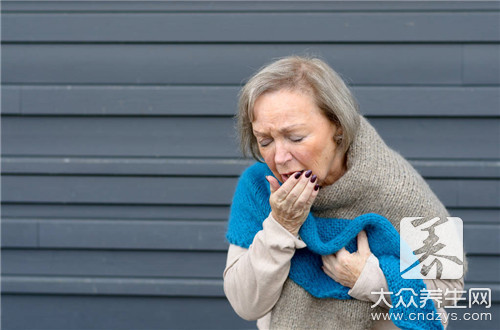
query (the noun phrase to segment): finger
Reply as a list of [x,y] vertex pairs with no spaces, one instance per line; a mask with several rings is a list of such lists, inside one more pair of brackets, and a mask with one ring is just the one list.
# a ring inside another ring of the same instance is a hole
[[327,264],[329,263],[323,262],[323,266],[321,266],[321,270],[322,268],[325,273],[327,272],[325,271],[330,271],[331,266],[329,265]]
[[282,200],[286,199],[286,198],[290,192],[300,180],[302,176],[302,172],[296,172],[296,173],[289,177],[281,186],[277,191],[276,189],[276,195],[275,195],[278,200]]
[[335,276],[331,271],[324,267],[322,267],[322,269],[325,273],[326,274],[331,278],[335,280],[336,280],[336,277]]
[[335,254],[330,254],[332,255],[322,256],[322,258],[323,266],[330,270],[333,269],[337,261]]
[[339,258],[347,256],[351,254],[351,253],[346,250],[345,247],[342,247],[338,252],[337,250],[336,256],[337,254],[337,258]]
[[310,179],[305,176],[305,174],[303,174],[297,179],[298,181],[285,198],[289,204],[291,206],[295,204],[299,199],[303,193]]
[[319,188],[321,187],[317,184],[317,178],[314,176],[312,176],[310,180],[306,189],[310,190],[307,201],[306,202],[306,206],[310,208],[314,202],[315,199],[319,192]]
[[270,188],[271,194],[278,190],[280,187],[280,185],[277,179],[272,176],[266,176],[266,180],[269,182],[270,186]]
[[310,207],[310,206],[314,200],[314,198],[311,199],[317,179],[316,175],[312,175],[308,178],[304,178],[308,180],[306,181],[304,189],[297,199],[295,203],[295,206],[300,207]]
[[358,252],[363,255],[370,254],[371,252],[366,232],[363,230],[358,234],[357,238]]

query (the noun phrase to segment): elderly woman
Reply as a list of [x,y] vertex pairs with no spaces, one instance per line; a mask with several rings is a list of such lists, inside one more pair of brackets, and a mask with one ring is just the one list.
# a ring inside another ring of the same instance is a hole
[[[403,288],[438,290],[444,294],[447,289],[463,290],[463,278],[456,280],[401,280],[395,261],[399,255],[399,223],[405,216],[435,217],[449,217],[445,208],[421,177],[404,158],[387,146],[367,120],[359,114],[356,102],[341,78],[320,59],[293,56],[281,59],[263,68],[250,79],[240,93],[238,123],[242,149],[245,154],[249,152],[259,162],[247,169],[240,178],[232,204],[227,237],[230,243],[224,275],[224,289],[227,297],[237,314],[248,320],[257,320],[258,329],[398,329],[390,320],[374,321],[375,312],[387,312],[395,295],[388,292]],[[447,323],[443,307],[448,301],[441,295],[441,300],[433,299],[420,310],[439,315],[435,320],[423,322],[399,321],[396,326],[409,329],[440,328]],[[407,313],[408,308],[401,304],[390,311]],[[385,303],[379,304],[382,294],[371,294],[384,291]]]

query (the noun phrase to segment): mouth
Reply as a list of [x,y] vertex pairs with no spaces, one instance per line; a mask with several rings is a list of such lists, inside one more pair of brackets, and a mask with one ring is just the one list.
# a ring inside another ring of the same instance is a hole
[[287,180],[293,175],[298,172],[302,173],[301,174],[306,170],[300,170],[296,171],[292,171],[287,173],[281,174],[282,181],[283,183]]

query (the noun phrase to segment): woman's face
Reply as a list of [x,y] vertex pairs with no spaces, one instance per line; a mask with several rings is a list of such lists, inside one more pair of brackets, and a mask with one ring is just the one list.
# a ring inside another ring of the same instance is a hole
[[253,132],[257,140],[262,157],[274,174],[281,182],[285,182],[294,172],[310,170],[318,177],[318,184],[322,186],[330,185],[340,178],[345,171],[344,156],[335,141],[334,136],[342,134],[341,129],[327,119],[315,103],[313,98],[309,94],[285,89],[263,94],[256,101],[254,107],[254,121],[252,122]]

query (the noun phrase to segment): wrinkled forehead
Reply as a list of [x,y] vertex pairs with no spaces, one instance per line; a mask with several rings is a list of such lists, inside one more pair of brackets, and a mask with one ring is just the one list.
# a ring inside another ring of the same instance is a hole
[[248,111],[248,115],[250,122],[254,122],[256,116],[255,111],[255,105],[263,98],[272,94],[276,94],[285,92],[286,93],[291,93],[301,95],[311,100],[314,105],[319,108],[317,104],[315,94],[311,87],[303,86],[297,86],[293,87],[287,86],[279,88],[269,89],[261,93],[250,101],[247,111]]

